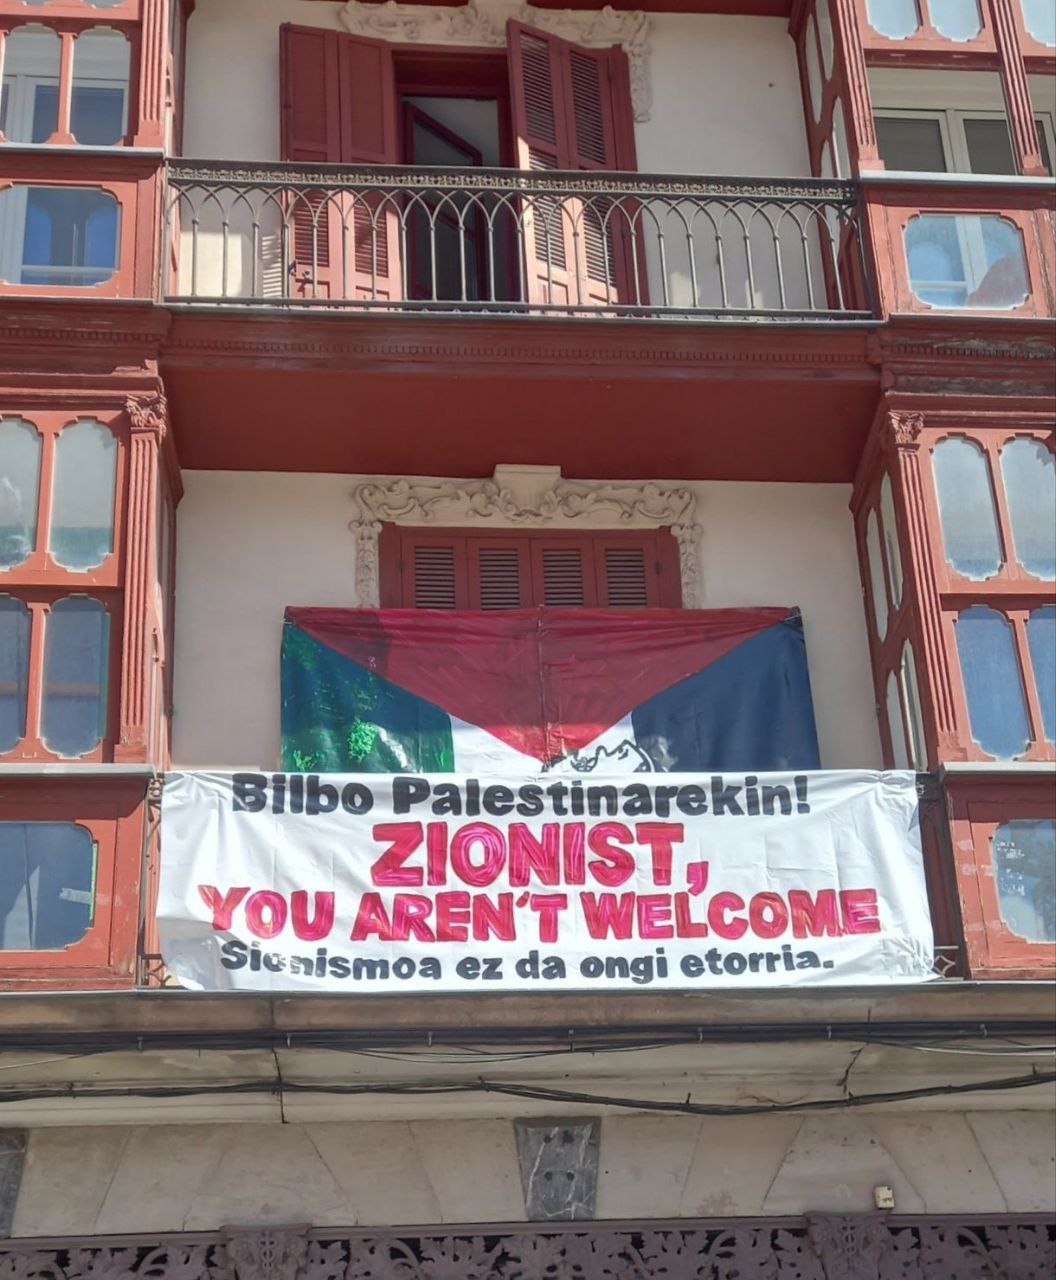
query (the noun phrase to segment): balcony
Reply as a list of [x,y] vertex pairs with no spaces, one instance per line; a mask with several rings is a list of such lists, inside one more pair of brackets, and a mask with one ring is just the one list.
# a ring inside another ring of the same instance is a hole
[[436,170],[420,167],[258,166],[176,160],[169,165],[165,231],[171,254],[164,292],[168,303],[294,309],[658,319],[791,322],[868,320],[873,314],[864,280],[857,187],[851,182],[667,177],[618,173],[532,173],[507,170]]

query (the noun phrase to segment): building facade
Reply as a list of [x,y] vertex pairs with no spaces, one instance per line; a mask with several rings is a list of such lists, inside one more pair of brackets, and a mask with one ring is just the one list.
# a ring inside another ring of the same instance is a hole
[[[283,1277],[1017,1277],[1049,1276],[1053,1263],[1056,976],[1056,479],[1054,396],[1056,41],[1051,5],[1033,0],[642,0],[641,5],[473,0],[461,5],[325,0],[0,0],[0,1238],[0,1276]],[[605,610],[727,610],[781,606],[800,610],[822,770],[915,771],[935,974],[924,982],[675,991],[355,994],[187,991],[164,962],[157,923],[167,773],[283,769],[279,655],[285,609],[395,609],[427,628],[432,611]]]

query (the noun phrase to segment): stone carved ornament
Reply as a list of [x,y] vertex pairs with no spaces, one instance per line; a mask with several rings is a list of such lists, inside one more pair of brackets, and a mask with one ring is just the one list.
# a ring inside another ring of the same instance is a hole
[[608,6],[596,11],[538,9],[518,0],[493,0],[483,5],[473,0],[462,6],[421,6],[390,0],[377,5],[348,0],[340,12],[341,21],[350,33],[371,38],[417,43],[504,46],[506,42],[506,21],[512,18],[588,48],[621,44],[628,55],[634,116],[639,123],[650,119],[652,95],[649,61],[649,19],[643,11],[617,11]]
[[36,1247],[25,1242],[0,1245],[0,1280],[546,1280],[670,1280],[674,1277],[746,1280],[1051,1280],[1056,1264],[1056,1248],[1051,1227],[1040,1221],[936,1221],[894,1226],[870,1214],[776,1224],[740,1219],[721,1224],[634,1230],[612,1225],[586,1229],[459,1231],[457,1227],[422,1233],[309,1231],[299,1228],[226,1231],[210,1237],[128,1244],[87,1239]]
[[350,527],[356,538],[356,594],[361,607],[377,607],[379,600],[378,536],[383,522],[410,525],[583,528],[588,529],[652,528],[670,526],[679,548],[683,605],[687,608],[701,607],[698,550],[701,529],[696,520],[696,497],[689,488],[657,482],[615,482],[566,480],[556,468],[497,468],[493,479],[437,480],[402,478],[387,482],[369,482],[358,485],[352,494],[355,511]]

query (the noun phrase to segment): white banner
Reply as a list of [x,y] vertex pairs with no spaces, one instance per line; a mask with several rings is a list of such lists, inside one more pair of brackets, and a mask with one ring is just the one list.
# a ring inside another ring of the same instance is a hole
[[164,789],[158,921],[164,962],[186,987],[207,990],[337,991],[357,993],[700,989],[907,982],[932,978],[932,930],[925,884],[913,773],[855,771],[783,775],[626,775],[606,778],[504,777],[202,773],[168,775]]

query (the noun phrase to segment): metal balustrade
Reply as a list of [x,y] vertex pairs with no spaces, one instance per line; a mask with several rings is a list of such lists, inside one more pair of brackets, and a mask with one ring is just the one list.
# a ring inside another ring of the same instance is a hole
[[631,174],[531,172],[503,170],[226,164],[175,160],[169,164],[165,219],[168,253],[161,293],[171,302],[346,310],[786,321],[862,320],[872,316],[862,255],[856,183],[810,180],[702,179]]

